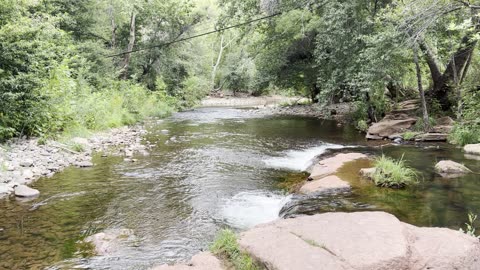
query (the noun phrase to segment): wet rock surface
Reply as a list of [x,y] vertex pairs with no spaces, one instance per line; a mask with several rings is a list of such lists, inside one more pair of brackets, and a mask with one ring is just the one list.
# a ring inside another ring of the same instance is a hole
[[300,193],[306,194],[317,193],[336,191],[341,191],[348,190],[351,188],[348,182],[345,181],[334,175],[330,175],[319,180],[308,182],[300,188]]
[[129,241],[133,241],[135,237],[132,230],[126,229],[111,229],[87,237],[84,241],[90,243],[94,246],[95,250],[95,254],[103,256],[112,254],[118,250],[121,245]]
[[202,252],[192,257],[191,261],[185,264],[165,265],[158,266],[151,269],[152,270],[215,270],[228,269],[223,267],[221,261],[209,252]]
[[359,159],[367,158],[366,154],[358,153],[341,153],[332,157],[324,159],[315,164],[310,175],[309,179],[315,180],[320,179],[329,175],[336,173],[345,163],[353,161]]
[[70,166],[75,166],[81,168],[93,167],[92,159],[92,155],[97,152],[102,152],[106,155],[127,156],[132,156],[138,154],[143,155],[148,154],[147,147],[141,144],[141,136],[147,132],[141,126],[125,127],[113,129],[107,132],[99,133],[89,138],[71,138],[68,145],[55,141],[48,141],[44,144],[39,144],[38,139],[16,139],[0,146],[0,198],[13,193],[13,186],[28,185],[42,177],[49,177],[62,170]]
[[358,212],[356,213],[330,213],[280,220],[270,223],[261,225],[241,234],[239,242],[240,246],[256,259],[263,263],[267,269],[343,269],[367,269],[371,270],[402,269],[438,269],[442,270],[453,269],[480,269],[480,242],[475,238],[454,230],[438,228],[420,228],[399,221],[395,216],[382,212]]
[[20,197],[35,197],[39,195],[41,193],[37,190],[24,185],[19,185],[15,187],[14,188],[14,192],[15,196]]

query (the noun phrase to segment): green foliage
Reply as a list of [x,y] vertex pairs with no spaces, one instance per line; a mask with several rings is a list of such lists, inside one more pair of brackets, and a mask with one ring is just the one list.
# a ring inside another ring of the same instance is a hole
[[466,227],[466,228],[464,231],[461,227],[460,230],[461,232],[471,236],[479,238],[480,236],[476,236],[475,231],[476,233],[476,230],[475,223],[477,219],[477,215],[474,214],[470,212],[468,214],[468,222],[465,223]]
[[[416,123],[415,124],[412,128],[413,130],[417,132],[421,132],[425,131],[425,124],[423,118],[418,118]],[[435,118],[431,117],[429,117],[429,121],[428,126],[431,127],[435,126],[436,125],[436,121]]]
[[364,120],[359,120],[356,124],[356,128],[361,131],[363,132],[367,132],[369,127],[366,121]]
[[235,233],[227,229],[223,229],[218,235],[214,242],[210,247],[210,251],[215,255],[220,256],[224,258],[233,265],[234,269],[239,270],[253,270],[260,269],[255,263],[253,259],[247,254],[240,250]]
[[408,141],[412,140],[419,134],[421,133],[418,132],[408,131],[406,132],[405,132],[402,136],[404,140]]
[[475,144],[480,142],[480,125],[478,124],[473,124],[467,125],[459,124],[454,127],[453,131],[449,134],[448,141],[451,143],[463,146],[469,144]]
[[402,157],[401,159],[397,160],[382,155],[381,157],[376,158],[375,163],[375,171],[372,177],[375,184],[382,187],[400,188],[417,183],[418,181],[416,172],[411,168],[406,165]]

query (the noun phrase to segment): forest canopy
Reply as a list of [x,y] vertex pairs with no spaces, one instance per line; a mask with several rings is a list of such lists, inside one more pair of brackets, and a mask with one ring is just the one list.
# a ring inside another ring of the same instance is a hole
[[[320,0],[133,0],[0,0],[0,139],[6,139],[16,136],[31,136],[50,137],[60,133],[74,134],[130,124],[150,116],[163,116],[173,111],[189,108],[209,94],[215,95],[221,92],[237,94],[241,92],[254,95],[279,94],[304,96],[321,105],[350,101],[358,108],[354,121],[377,121],[399,100],[413,98],[425,100],[423,115],[426,124],[431,116],[450,115],[460,120],[456,131],[470,134],[480,131],[478,113],[479,106],[480,73],[478,43],[480,28],[480,2],[459,0],[356,0],[342,1]],[[218,29],[215,33],[180,42],[176,41]],[[221,29],[237,24],[241,26],[222,31]]]

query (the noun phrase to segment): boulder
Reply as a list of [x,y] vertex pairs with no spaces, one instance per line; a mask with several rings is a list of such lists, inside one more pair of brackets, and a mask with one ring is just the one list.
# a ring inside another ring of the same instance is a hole
[[437,123],[434,127],[433,126],[431,131],[435,133],[449,133],[453,130],[453,126],[455,123],[451,117],[449,116],[444,116],[446,117],[442,117],[438,118],[435,122]]
[[443,117],[436,119],[436,124],[440,126],[452,126],[456,123],[455,122],[451,117],[447,116]]
[[449,160],[442,160],[435,165],[435,170],[439,173],[443,175],[445,174],[450,175],[448,174],[459,175],[469,173],[472,171],[462,164]]
[[362,177],[368,178],[372,178],[374,173],[375,173],[376,169],[377,168],[361,168],[359,172]]
[[437,125],[433,127],[432,126],[431,132],[434,133],[449,133],[453,130],[454,126],[444,125]]
[[480,144],[469,144],[464,146],[464,151],[468,154],[480,155]]
[[300,189],[300,193],[306,194],[317,193],[329,192],[336,191],[343,191],[348,190],[351,188],[348,182],[342,180],[337,176],[332,175],[313,181],[311,181],[303,185]]
[[130,241],[134,239],[134,235],[132,230],[126,229],[111,229],[92,235],[86,238],[84,241],[93,244],[95,248],[95,254],[103,256],[108,255],[113,253],[117,251],[122,244],[122,243],[126,241]]
[[34,197],[39,195],[40,193],[38,190],[31,188],[25,185],[19,185],[14,188],[14,192],[15,196],[20,197]]
[[314,166],[312,170],[311,174],[309,178],[315,180],[323,178],[326,176],[336,173],[345,163],[353,161],[358,159],[367,158],[366,154],[356,153],[341,153],[333,157],[322,160],[316,164]]
[[381,139],[390,137],[396,134],[400,134],[404,132],[413,126],[417,122],[417,118],[409,116],[405,114],[400,113],[398,114],[391,114],[386,116],[385,118],[369,127],[367,134],[367,139],[377,139],[381,138]]
[[415,141],[447,141],[448,135],[449,134],[443,133],[423,133],[425,134],[420,134],[416,136],[415,137]]
[[194,256],[193,256],[190,262],[186,264],[166,265],[166,264],[152,268],[152,270],[217,270],[228,269],[223,267],[221,261],[209,252],[202,252]]
[[401,222],[393,215],[382,212],[370,212],[340,213],[336,212],[279,220],[269,223],[260,225],[240,235],[239,245],[253,257],[265,265],[267,269],[285,270],[290,269],[368,270],[409,269],[415,270],[426,269],[444,270],[451,269],[462,269],[469,270],[480,269],[480,243],[477,238],[469,236],[458,231],[436,228],[420,228]]

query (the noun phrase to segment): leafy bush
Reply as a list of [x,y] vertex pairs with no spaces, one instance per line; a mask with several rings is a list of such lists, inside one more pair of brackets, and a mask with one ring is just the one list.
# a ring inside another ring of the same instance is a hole
[[475,124],[473,125],[468,125],[470,126],[462,125],[458,125],[454,127],[453,131],[449,134],[448,141],[451,143],[463,146],[467,144],[472,144],[479,143],[480,141],[480,126]]
[[378,186],[384,187],[401,188],[418,182],[416,172],[411,168],[405,165],[403,158],[396,160],[383,155],[375,160],[375,166],[376,170],[372,177],[375,184]]
[[227,229],[223,229],[219,234],[214,242],[210,247],[210,251],[215,255],[224,257],[226,259],[233,265],[234,269],[241,270],[253,270],[260,269],[255,263],[253,259],[249,256],[240,250],[235,233]]
[[356,125],[356,128],[361,131],[363,132],[367,132],[369,127],[366,121],[364,120],[359,120]]

